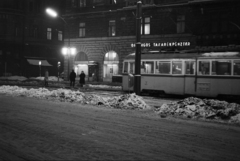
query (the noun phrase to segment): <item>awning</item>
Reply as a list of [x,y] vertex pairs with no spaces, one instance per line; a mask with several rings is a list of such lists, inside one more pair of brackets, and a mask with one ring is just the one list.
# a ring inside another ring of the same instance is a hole
[[27,59],[28,63],[31,65],[35,65],[39,66],[39,62],[41,62],[41,66],[51,66],[53,65],[49,64],[47,60],[41,60],[31,59]]

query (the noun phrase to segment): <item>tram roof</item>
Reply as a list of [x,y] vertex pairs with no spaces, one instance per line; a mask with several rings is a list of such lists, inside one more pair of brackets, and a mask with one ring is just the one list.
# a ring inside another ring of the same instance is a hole
[[[199,53],[201,54],[195,53],[142,53],[141,55],[141,59],[187,59],[204,58],[217,58],[215,59],[224,58],[224,59],[231,58],[231,59],[234,58],[240,59],[240,53],[238,52],[213,52],[209,53]],[[135,53],[131,54],[130,54],[123,59],[125,60],[130,60],[135,59]]]

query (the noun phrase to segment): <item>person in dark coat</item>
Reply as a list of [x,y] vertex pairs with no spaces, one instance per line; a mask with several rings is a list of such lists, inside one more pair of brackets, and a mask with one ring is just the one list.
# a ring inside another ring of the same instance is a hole
[[48,70],[46,68],[44,79],[44,84],[46,88],[48,86],[48,82],[49,74]]
[[76,74],[73,69],[72,72],[70,74],[70,87],[74,87],[75,83]]
[[80,87],[84,87],[83,86],[85,83],[85,73],[82,71],[80,75],[79,74],[80,80],[79,79]]

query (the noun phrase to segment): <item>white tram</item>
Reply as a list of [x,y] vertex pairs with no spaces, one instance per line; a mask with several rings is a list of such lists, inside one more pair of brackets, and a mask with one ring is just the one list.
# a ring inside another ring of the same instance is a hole
[[[168,54],[161,53],[143,54],[141,56],[141,92],[146,93],[168,94],[185,95],[197,96],[216,97],[220,95],[235,96],[240,96],[240,56],[239,52],[213,52],[211,53],[196,54],[190,53],[186,53]],[[135,54],[130,54],[124,59],[123,64],[123,72],[122,87],[124,91],[133,91],[133,86],[130,85],[129,80],[130,76],[128,75],[134,74],[135,64]]]

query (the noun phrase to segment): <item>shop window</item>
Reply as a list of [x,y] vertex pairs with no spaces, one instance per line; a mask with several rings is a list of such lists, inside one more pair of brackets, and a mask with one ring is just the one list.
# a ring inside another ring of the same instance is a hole
[[111,52],[106,53],[104,59],[103,75],[103,77],[109,80],[111,80],[112,76],[117,75],[119,70],[119,58],[117,53],[113,51],[109,51]]
[[63,40],[63,35],[62,31],[58,31],[58,40],[61,41]]
[[170,68],[171,62],[169,61],[161,61],[157,63],[156,66],[156,74],[170,74],[170,70],[171,66]]
[[84,22],[80,23],[79,24],[79,37],[85,37],[85,33],[86,35],[85,30],[86,32],[85,23]]
[[141,34],[144,35],[149,35],[150,33],[150,17],[145,17],[147,18],[142,19],[141,24]]
[[51,28],[47,28],[47,39],[50,40],[52,39],[52,29]]
[[193,61],[186,61],[185,64],[185,74],[190,75],[195,74],[195,62]]
[[220,61],[212,61],[212,75],[231,75],[231,61],[222,61],[218,60]]
[[185,16],[184,15],[180,15],[178,16],[177,17],[177,33],[184,33],[185,31]]
[[203,75],[209,75],[210,73],[210,61],[199,61],[199,65],[198,74]]
[[172,74],[182,74],[182,62],[180,61],[173,61],[172,64]]
[[234,60],[233,65],[234,71],[234,75],[240,75],[240,60]]
[[141,64],[141,73],[144,74],[150,74],[154,73],[154,61],[142,61]]
[[109,23],[109,36],[116,36],[116,21],[114,20],[110,20]]

